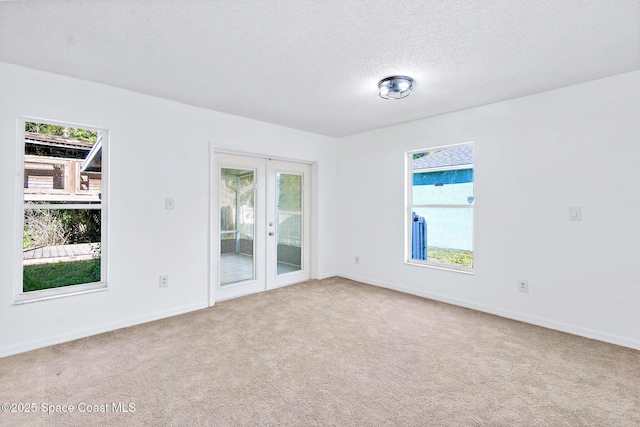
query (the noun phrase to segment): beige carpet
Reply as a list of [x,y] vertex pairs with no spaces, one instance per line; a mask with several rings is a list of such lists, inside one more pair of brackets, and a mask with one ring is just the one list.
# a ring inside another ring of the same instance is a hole
[[[161,426],[257,426],[261,425],[386,426],[640,426],[640,352],[338,278],[309,282],[217,304],[212,308],[10,357],[0,360],[0,402],[37,403],[38,413],[0,413],[0,425],[41,426],[76,425]],[[43,414],[41,404],[74,405],[74,413]],[[108,413],[77,412],[87,405],[108,405]],[[112,403],[135,404],[135,412],[113,412]]]

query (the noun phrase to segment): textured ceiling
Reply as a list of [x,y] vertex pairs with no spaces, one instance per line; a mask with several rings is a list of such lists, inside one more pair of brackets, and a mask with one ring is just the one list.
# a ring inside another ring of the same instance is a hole
[[[0,61],[76,77],[215,110],[326,135],[338,137],[640,69],[640,0],[464,0],[376,1],[336,0],[311,1],[295,0],[237,0],[73,1],[40,1],[0,2]],[[377,94],[377,81],[392,74],[406,74],[416,79],[414,94],[403,100],[381,100]]]

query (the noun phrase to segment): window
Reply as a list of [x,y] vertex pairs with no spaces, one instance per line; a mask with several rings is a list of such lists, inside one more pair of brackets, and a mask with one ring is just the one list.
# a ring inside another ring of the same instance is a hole
[[21,208],[23,221],[21,225],[22,249],[20,255],[21,281],[16,301],[26,301],[98,289],[106,288],[106,249],[105,154],[107,143],[106,131],[92,128],[81,128],[70,124],[20,120],[20,142],[23,155],[21,166],[24,172]]
[[474,263],[474,233],[473,229],[474,217],[474,192],[473,143],[468,143],[411,152],[407,153],[407,207],[407,262],[450,268],[460,270],[472,270]]

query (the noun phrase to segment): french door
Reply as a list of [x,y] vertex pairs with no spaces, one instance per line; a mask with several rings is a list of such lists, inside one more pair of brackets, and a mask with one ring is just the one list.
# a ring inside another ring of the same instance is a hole
[[214,300],[219,301],[308,280],[310,275],[310,166],[306,164],[235,155],[216,153],[218,234],[217,239],[217,286]]

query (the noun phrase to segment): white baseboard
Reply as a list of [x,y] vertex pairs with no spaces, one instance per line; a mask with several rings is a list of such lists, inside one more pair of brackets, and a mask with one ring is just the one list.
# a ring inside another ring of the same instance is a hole
[[[328,273],[320,275],[315,279],[321,280],[326,279],[331,277],[340,276],[336,273]],[[343,277],[342,275],[341,277]]]
[[393,290],[422,297],[491,314],[510,319],[520,321],[538,326],[609,343],[638,350],[640,350],[640,341],[631,339],[573,325],[503,309],[492,307],[434,293],[422,291],[410,288],[347,275],[339,275],[342,277],[366,284]]
[[209,307],[207,301],[195,304],[187,305],[146,315],[118,321],[97,327],[84,329],[38,340],[34,340],[14,345],[0,347],[0,358],[9,356],[49,346],[79,339],[119,329],[170,317]]

